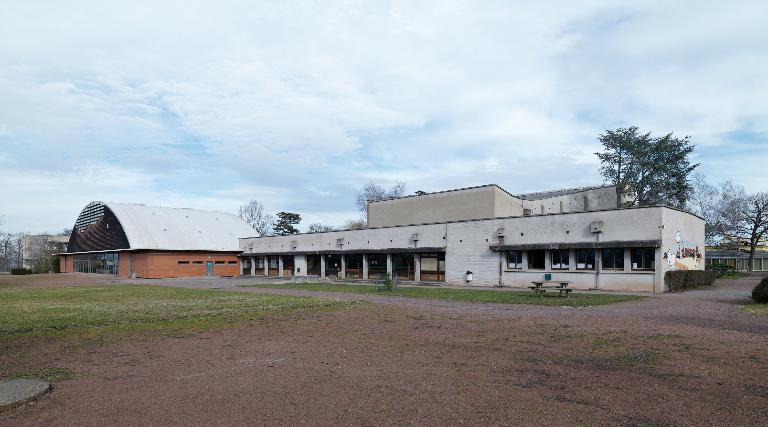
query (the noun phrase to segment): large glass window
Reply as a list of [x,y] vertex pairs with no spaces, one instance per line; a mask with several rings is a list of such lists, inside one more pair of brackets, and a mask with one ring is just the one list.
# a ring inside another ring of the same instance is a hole
[[271,276],[278,276],[279,274],[279,257],[277,256],[269,256],[267,257],[268,269],[268,275]]
[[283,261],[283,276],[289,277],[294,275],[294,256],[290,255],[288,256],[284,256],[282,257]]
[[414,255],[409,253],[396,254],[392,254],[393,272],[393,277],[402,280],[415,280],[414,261]]
[[602,270],[624,270],[624,248],[611,248],[609,249],[602,249]]
[[422,281],[445,281],[445,253],[435,253],[433,254],[422,254],[420,257],[421,266],[420,277]]
[[387,272],[387,258],[386,254],[377,253],[379,254],[367,254],[368,266],[368,279],[383,279]]
[[595,249],[578,249],[575,251],[576,267],[577,270],[595,270]]
[[545,250],[527,250],[528,266],[528,270],[545,270]]
[[361,279],[363,270],[363,259],[362,255],[344,255],[346,264],[345,269],[345,277],[352,279]]
[[551,250],[551,257],[552,269],[566,270],[569,269],[569,250]]
[[320,276],[321,272],[321,255],[306,255],[307,267],[307,274],[314,276]]
[[523,251],[514,250],[507,253],[507,269],[523,269]]
[[340,277],[341,267],[341,255],[333,254],[326,255],[326,265],[325,269],[326,277],[332,277],[336,278]]
[[653,271],[655,268],[655,248],[633,248],[631,251],[632,270],[642,270]]
[[119,254],[115,252],[110,253],[99,253],[75,255],[73,257],[73,270],[74,272],[118,275],[119,258]]

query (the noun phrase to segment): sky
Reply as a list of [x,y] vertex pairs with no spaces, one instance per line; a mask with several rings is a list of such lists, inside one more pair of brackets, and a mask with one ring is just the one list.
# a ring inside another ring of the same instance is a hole
[[336,226],[358,216],[353,193],[371,179],[386,187],[405,180],[408,194],[495,183],[514,193],[602,184],[595,152],[601,149],[596,137],[604,130],[632,126],[657,134],[689,135],[696,148],[693,159],[711,182],[731,179],[753,193],[768,189],[768,2],[484,1],[184,1],[0,1],[0,214],[5,222],[0,229],[17,232],[55,232],[72,226],[81,209],[92,200],[139,203],[235,212],[246,200],[259,199],[269,212],[290,211],[302,214],[302,228],[317,222]]

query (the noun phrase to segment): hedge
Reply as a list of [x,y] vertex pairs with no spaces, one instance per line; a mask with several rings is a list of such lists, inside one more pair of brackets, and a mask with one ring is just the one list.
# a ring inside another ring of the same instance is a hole
[[753,299],[756,303],[768,304],[768,276],[767,278],[762,279],[760,283],[754,288],[751,295]]
[[23,275],[32,274],[31,270],[24,268],[12,268],[10,271],[11,275]]
[[676,271],[669,271],[665,273],[665,281],[668,291],[673,292],[677,292],[704,286],[708,286],[713,284],[717,276],[717,273],[713,271],[693,270],[680,270]]
[[736,273],[736,270],[735,266],[724,264],[709,264],[704,268],[708,271],[712,271],[716,273],[718,277],[722,276],[729,273]]

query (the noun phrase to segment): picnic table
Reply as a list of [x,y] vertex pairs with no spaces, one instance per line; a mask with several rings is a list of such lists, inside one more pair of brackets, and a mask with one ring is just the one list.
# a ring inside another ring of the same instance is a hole
[[532,289],[535,293],[543,298],[548,289],[559,292],[559,296],[562,296],[564,292],[567,299],[569,293],[573,291],[567,287],[571,283],[568,281],[547,281],[543,280],[541,281],[532,281],[532,286],[529,286],[529,289]]

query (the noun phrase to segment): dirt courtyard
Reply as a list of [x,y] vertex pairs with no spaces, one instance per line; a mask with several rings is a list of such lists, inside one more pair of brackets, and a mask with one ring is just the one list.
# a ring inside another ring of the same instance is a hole
[[[53,345],[19,354],[1,354],[0,361],[21,372],[55,368],[72,372],[74,378],[56,382],[54,391],[33,405],[0,414],[0,425],[226,425],[445,424],[542,425],[768,425],[768,318],[745,313],[740,308],[758,277],[720,282],[711,289],[658,296],[639,301],[584,308],[526,306],[355,296],[370,303],[341,311],[267,321],[182,337],[142,338],[110,345],[68,347]],[[212,282],[209,286],[247,292],[277,292],[255,288],[240,288]],[[311,293],[336,298],[346,298],[346,294]],[[165,283],[184,287],[184,282]]]

